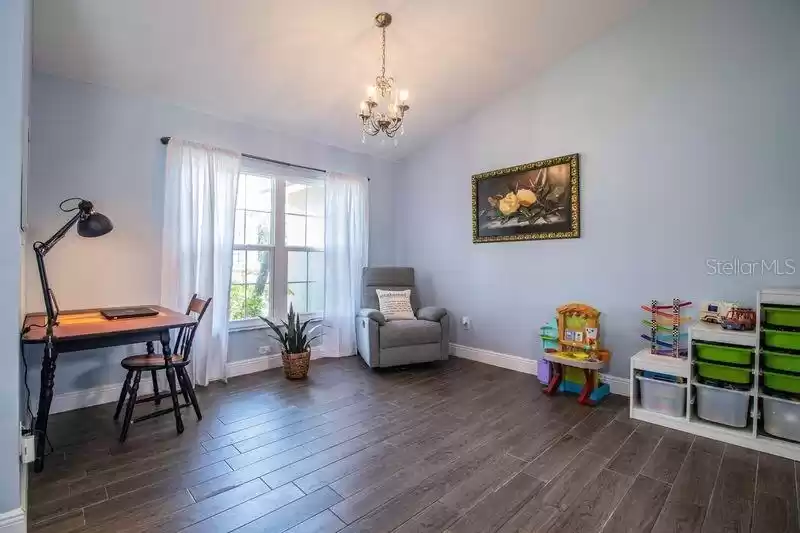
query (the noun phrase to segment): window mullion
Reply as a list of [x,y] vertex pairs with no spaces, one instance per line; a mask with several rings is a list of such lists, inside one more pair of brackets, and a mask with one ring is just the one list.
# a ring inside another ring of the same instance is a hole
[[275,197],[272,202],[275,207],[273,211],[274,219],[274,236],[275,240],[274,253],[274,285],[271,314],[275,318],[285,317],[288,306],[288,253],[285,242],[285,215],[286,181],[281,178],[275,178]]

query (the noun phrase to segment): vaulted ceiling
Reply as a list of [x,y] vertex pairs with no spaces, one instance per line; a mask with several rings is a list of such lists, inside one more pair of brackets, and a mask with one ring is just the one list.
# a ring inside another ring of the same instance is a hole
[[[352,150],[394,159],[409,153],[486,102],[527,79],[598,36],[647,0],[39,0],[34,3],[34,68],[38,71],[119,89],[197,109],[218,116],[296,135]],[[372,20],[378,11],[390,11],[394,19],[387,33],[387,69],[410,94],[406,131],[398,147],[371,139],[362,145],[357,106],[379,70],[380,35]]]

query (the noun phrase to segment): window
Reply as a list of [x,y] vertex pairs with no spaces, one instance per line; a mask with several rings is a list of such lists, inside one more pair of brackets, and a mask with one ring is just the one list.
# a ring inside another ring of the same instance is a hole
[[324,219],[325,195],[324,182],[320,180],[305,182],[294,182],[286,180],[285,185],[285,240],[287,252],[288,276],[287,301],[292,304],[298,313],[321,313],[324,309],[324,242],[325,238]]
[[290,304],[298,313],[316,315],[322,313],[324,308],[324,212],[325,196],[324,181],[311,176],[291,174],[282,168],[247,160],[240,176],[236,205],[233,261],[230,297],[230,321],[244,327],[260,324],[259,316],[284,317]]
[[240,320],[272,314],[270,294],[274,252],[274,220],[273,211],[275,179],[245,173],[241,173],[239,180],[235,217],[234,246],[229,311],[231,320]]

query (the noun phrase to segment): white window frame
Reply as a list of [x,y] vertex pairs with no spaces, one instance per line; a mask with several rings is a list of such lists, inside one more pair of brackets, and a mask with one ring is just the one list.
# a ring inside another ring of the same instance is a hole
[[[288,251],[323,252],[324,249],[305,246],[286,246],[285,229],[286,207],[286,181],[299,182],[305,180],[312,181],[320,178],[301,178],[289,176],[265,175],[264,179],[272,179],[273,183],[272,192],[272,209],[273,244],[267,245],[250,245],[234,244],[233,251],[271,251],[271,256],[270,305],[269,320],[276,322],[286,317],[288,305]],[[268,327],[259,317],[239,320],[229,320],[228,331],[239,331],[255,329],[262,329]],[[323,318],[322,312],[300,314],[302,320]]]

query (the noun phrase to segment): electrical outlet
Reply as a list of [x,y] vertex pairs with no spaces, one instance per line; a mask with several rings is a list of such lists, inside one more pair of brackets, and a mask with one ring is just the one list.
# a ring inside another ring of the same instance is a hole
[[270,347],[268,346],[262,346],[258,348],[258,351],[259,355],[265,355],[269,354],[270,350]]
[[22,435],[20,443],[20,455],[22,463],[32,463],[35,459],[35,441],[34,434],[30,432]]
[[471,329],[471,318],[468,316],[463,316],[461,319],[461,323],[464,329],[467,330]]

